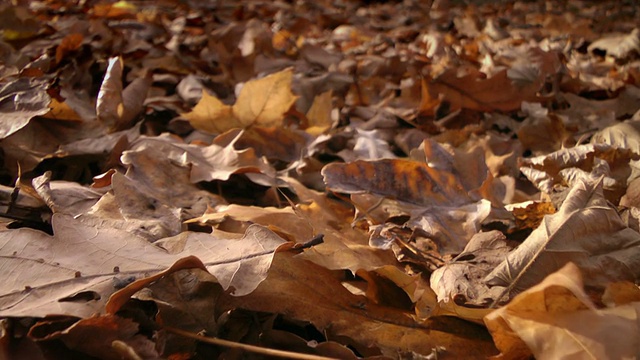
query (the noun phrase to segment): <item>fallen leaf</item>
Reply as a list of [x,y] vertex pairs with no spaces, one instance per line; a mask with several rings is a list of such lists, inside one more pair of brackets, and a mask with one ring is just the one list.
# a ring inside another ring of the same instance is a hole
[[245,173],[255,173],[264,174],[270,186],[275,180],[275,170],[265,161],[256,157],[254,150],[250,148],[239,151],[233,148],[233,145],[243,133],[237,131],[227,133],[220,136],[210,146],[202,146],[186,144],[178,138],[165,134],[160,136],[140,138],[132,144],[130,150],[123,154],[123,163],[128,164],[128,154],[146,151],[156,153],[145,155],[155,157],[159,154],[182,167],[190,168],[190,181],[194,183],[202,181],[221,180],[228,180],[232,174]]
[[[493,355],[495,351],[490,343],[486,342],[485,336],[480,328],[473,325],[457,323],[453,332],[413,320],[410,316],[395,309],[382,307],[369,302],[363,297],[354,295],[347,291],[329,270],[286,253],[278,253],[268,277],[252,294],[235,299],[224,298],[220,300],[219,305],[221,309],[241,307],[247,310],[285,313],[296,319],[313,323],[319,329],[326,332],[328,339],[348,337],[352,346],[362,352],[369,352],[368,348],[377,348],[386,356],[396,357],[406,352],[413,352],[425,356],[439,351],[434,349],[445,348],[444,354],[453,358],[461,358]],[[320,283],[324,286],[315,286]]]
[[64,37],[56,49],[56,55],[55,53],[56,62],[60,63],[66,55],[68,53],[77,50],[81,46],[84,39],[83,35],[79,33],[73,33]]
[[553,193],[557,188],[570,187],[582,180],[597,179],[603,175],[604,188],[613,195],[608,196],[614,201],[622,196],[631,172],[629,161],[638,157],[628,149],[620,148],[604,143],[577,145],[576,147],[567,148],[533,158],[521,159],[520,164],[520,171],[540,190],[548,194]]
[[431,168],[428,164],[406,159],[384,159],[373,161],[364,161],[360,160],[346,164],[330,164],[323,168],[322,174],[328,187],[333,191],[347,193],[364,193],[368,192],[420,205],[438,205],[442,204],[461,205],[472,201],[454,175]]
[[603,51],[608,55],[618,59],[623,59],[628,57],[635,53],[636,54],[640,54],[640,29],[634,28],[629,34],[617,36],[608,36],[598,40],[589,45],[587,50],[591,52],[597,51]]
[[[488,287],[482,280],[501,262],[511,249],[508,245],[506,238],[503,234],[497,231],[479,233],[472,237],[462,252],[452,260],[436,270],[431,274],[430,281],[431,287],[436,294],[439,305],[442,310],[457,313],[464,318],[462,311],[457,309],[456,305],[472,307],[487,306],[500,294],[501,289]],[[468,320],[478,320],[476,317]]]
[[[555,214],[545,216],[540,226],[519,246],[513,251],[484,278],[486,285],[504,287],[502,295],[511,295],[522,291],[538,283],[546,276],[569,262],[574,262],[584,274],[586,285],[603,287],[609,281],[634,280],[640,275],[636,270],[640,264],[640,257],[634,255],[640,245],[640,234],[625,226],[617,212],[607,204],[603,194],[602,181],[579,181],[574,185],[566,199]],[[503,300],[498,297],[495,301]]]
[[225,288],[233,287],[236,296],[250,293],[265,277],[276,249],[285,242],[271,231],[258,225],[247,228],[244,240],[230,239],[211,234],[197,233],[187,233],[152,244],[127,232],[115,229],[90,227],[67,216],[57,214],[52,217],[53,236],[31,229],[7,230],[0,232],[0,253],[6,258],[1,269],[3,277],[10,280],[4,282],[0,291],[0,315],[5,316],[45,316],[52,313],[83,317],[102,312],[108,297],[120,288],[131,282],[168,268],[173,264],[192,255],[197,255]]
[[42,323],[34,327],[30,333],[31,337],[41,341],[46,340],[60,340],[69,348],[94,356],[109,360],[121,359],[122,355],[113,347],[113,342],[120,341],[133,347],[137,355],[147,358],[153,358],[159,355],[152,341],[139,332],[139,325],[132,320],[112,315],[86,318],[60,331],[45,332],[37,335],[35,334],[43,331],[38,328],[51,324]]
[[[631,150],[635,154],[640,154],[640,121],[626,121],[605,128],[593,135],[591,142],[594,144],[607,144],[618,148]],[[631,158],[629,163],[632,169],[631,173],[627,179],[627,183],[631,182],[635,179],[640,176],[640,160]]]
[[214,96],[208,94],[207,90],[202,90],[202,96],[191,112],[181,115],[189,121],[194,128],[211,133],[220,133],[235,128],[242,128],[246,126],[241,120],[234,117],[232,111],[232,107],[223,103]]
[[225,105],[215,97],[208,95],[204,89],[202,98],[191,112],[182,115],[197,129],[213,133],[221,133],[234,128],[244,128],[251,125],[272,126],[281,125],[284,118],[284,113],[290,109],[296,99],[291,91],[292,69],[287,69],[260,79],[252,80],[244,84],[236,102],[233,106]]
[[142,109],[143,103],[146,98],[148,88],[151,84],[150,77],[139,78],[130,83],[124,90],[122,80],[124,64],[121,57],[114,57],[109,59],[107,69],[97,97],[96,106],[96,111],[98,119],[108,128],[112,130],[121,130],[129,127],[134,119]]
[[519,109],[523,101],[537,101],[536,94],[542,84],[538,79],[524,86],[515,85],[505,69],[487,79],[483,78],[481,73],[474,72],[458,78],[456,69],[450,69],[429,82],[429,90],[434,94],[443,94],[445,100],[451,103],[451,110],[463,108],[481,111],[491,111],[495,110],[506,111],[511,111]]
[[569,263],[547,277],[539,284],[516,296],[511,303],[493,312],[485,317],[485,322],[504,358],[509,359],[523,358],[532,355],[536,358],[595,358],[599,359],[632,358],[637,355],[638,341],[636,336],[640,330],[637,323],[639,306],[638,302],[603,310],[597,310],[589,297],[584,291],[580,271],[574,264]]
[[332,127],[333,121],[331,117],[332,107],[332,91],[330,90],[315,97],[311,106],[306,114],[309,124],[308,128],[304,130],[313,136],[317,136],[325,132]]
[[3,84],[0,88],[0,112],[2,115],[0,118],[0,139],[3,139],[13,134],[27,125],[31,119],[37,116],[46,114],[49,110],[49,106],[51,99],[46,92],[47,84],[42,81],[34,80],[27,78],[22,78]]

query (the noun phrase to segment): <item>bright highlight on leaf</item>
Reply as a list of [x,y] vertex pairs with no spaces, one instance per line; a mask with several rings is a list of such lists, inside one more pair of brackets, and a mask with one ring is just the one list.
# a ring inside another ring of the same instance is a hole
[[252,80],[244,84],[235,104],[231,106],[224,104],[215,97],[210,95],[204,90],[201,99],[191,112],[182,115],[197,129],[213,133],[221,133],[234,128],[245,128],[253,125],[268,126],[280,126],[284,119],[284,115],[291,107],[298,98],[291,92],[292,70],[287,69],[260,79]]

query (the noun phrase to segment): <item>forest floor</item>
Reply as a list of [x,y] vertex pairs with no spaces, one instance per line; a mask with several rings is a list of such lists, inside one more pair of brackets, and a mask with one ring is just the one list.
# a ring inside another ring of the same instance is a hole
[[607,359],[636,357],[639,346],[640,270],[640,15],[635,1],[368,1],[201,1],[13,0],[0,6],[0,277],[0,359],[254,359],[279,357],[303,359],[464,359],[500,355],[505,359],[584,357]]

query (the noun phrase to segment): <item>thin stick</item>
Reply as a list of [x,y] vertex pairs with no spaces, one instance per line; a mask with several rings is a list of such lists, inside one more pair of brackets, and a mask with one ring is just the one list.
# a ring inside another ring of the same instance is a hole
[[306,360],[335,360],[335,358],[293,352],[262,347],[235,342],[212,337],[207,337],[172,327],[164,326],[163,328],[170,332],[199,341],[229,348],[239,349],[259,354],[284,358]]

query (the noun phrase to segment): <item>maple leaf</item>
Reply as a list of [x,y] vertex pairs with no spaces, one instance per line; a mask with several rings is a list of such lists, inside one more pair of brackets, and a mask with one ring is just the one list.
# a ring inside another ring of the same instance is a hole
[[236,102],[233,106],[226,105],[215,97],[210,95],[204,90],[201,99],[191,112],[182,115],[197,129],[213,133],[221,133],[234,128],[243,128],[252,125],[272,126],[282,124],[285,112],[289,110],[297,98],[291,91],[292,70],[288,69],[256,80],[252,80],[244,84]]

